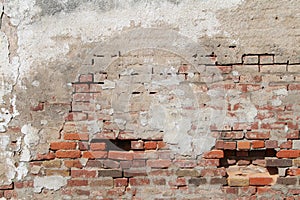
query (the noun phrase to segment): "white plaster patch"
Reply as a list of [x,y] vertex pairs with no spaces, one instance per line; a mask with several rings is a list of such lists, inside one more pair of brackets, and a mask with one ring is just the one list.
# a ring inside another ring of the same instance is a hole
[[287,89],[280,89],[273,91],[275,95],[279,95],[277,96],[281,95],[286,96],[288,95],[288,93]]
[[67,183],[67,178],[60,176],[47,176],[43,177],[35,177],[34,182],[34,192],[39,193],[44,188],[51,190],[57,190],[66,185]]
[[31,125],[32,124],[25,124],[21,129],[21,131],[24,135],[25,134],[24,140],[25,144],[29,147],[37,145],[39,142],[39,136],[38,134],[39,130]]
[[17,180],[21,180],[27,175],[28,171],[26,164],[24,162],[20,162],[19,165],[16,170],[17,170]]

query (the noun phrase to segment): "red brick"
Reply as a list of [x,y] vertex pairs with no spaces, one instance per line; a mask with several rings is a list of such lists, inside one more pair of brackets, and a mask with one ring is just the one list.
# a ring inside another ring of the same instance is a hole
[[215,148],[218,149],[224,149],[224,141],[222,140],[217,140],[215,144]]
[[78,80],[80,81],[78,82],[93,82],[93,74],[82,74],[84,75],[80,75]]
[[252,148],[255,149],[260,148],[264,148],[265,146],[265,142],[261,140],[255,140],[253,141],[252,142]]
[[300,90],[300,84],[289,84],[288,86],[288,90]]
[[288,168],[287,174],[291,176],[299,176],[300,174],[300,168],[290,168],[289,170]]
[[156,178],[152,180],[153,184],[156,185],[166,185],[166,181],[165,178]]
[[133,186],[137,186],[148,185],[150,184],[150,180],[147,178],[139,178],[135,177],[137,178],[130,178],[129,181],[130,185]]
[[238,141],[237,144],[237,148],[241,150],[245,150],[250,149],[250,142],[248,141]]
[[80,161],[78,160],[64,160],[64,163],[65,167],[70,168],[74,167],[77,168],[82,168],[83,167]]
[[75,93],[73,96],[73,101],[78,102],[93,102],[91,101],[95,98],[94,97],[93,93]]
[[299,130],[290,130],[287,134],[286,138],[289,139],[299,139]]
[[163,141],[158,141],[157,144],[157,148],[160,149],[168,149],[167,146],[167,144]]
[[81,140],[86,141],[84,140],[89,140],[89,134],[85,133],[66,133],[68,134],[64,134],[64,139],[67,140]]
[[76,143],[74,142],[52,142],[50,145],[50,149],[53,150],[61,150],[59,149],[66,150],[75,149],[76,147]]
[[105,150],[106,148],[106,143],[102,142],[103,143],[91,143],[90,145],[90,149],[94,151],[101,150]]
[[145,167],[146,165],[146,161],[144,160],[133,160],[132,163],[132,167],[138,168],[141,167]]
[[223,139],[242,139],[244,137],[244,133],[241,131],[237,132],[220,132],[220,138]]
[[212,150],[203,154],[203,158],[211,159],[218,158],[222,158],[224,157],[224,153],[223,150]]
[[147,166],[151,167],[152,168],[167,168],[171,165],[171,161],[169,160],[147,160]]
[[133,152],[133,159],[147,159],[147,154],[144,152]]
[[131,149],[138,150],[140,150],[144,149],[144,142],[140,140],[141,141],[131,141]]
[[109,159],[122,160],[133,160],[133,154],[132,152],[118,151],[109,151],[108,156]]
[[270,149],[277,148],[278,148],[278,141],[274,140],[269,140],[265,141],[265,147]]
[[96,171],[94,170],[71,170],[71,177],[76,178],[92,178],[96,177]]
[[157,147],[157,142],[153,141],[148,141],[144,142],[144,148],[147,150],[155,150]]
[[12,190],[5,190],[4,193],[4,197],[8,199],[12,199],[12,198],[16,199],[17,197],[18,196],[16,191]]
[[205,176],[203,177],[212,176],[224,176],[226,175],[226,171],[225,168],[208,168],[206,169],[202,169],[200,173],[200,176]]
[[198,161],[198,166],[204,167],[208,166],[212,167],[215,166],[219,166],[220,164],[220,160],[218,159],[203,159]]
[[88,184],[88,180],[78,180],[70,179],[72,180],[68,180],[67,185],[67,186],[71,187],[78,186],[87,186]]
[[79,158],[81,156],[81,152],[78,150],[58,150],[55,155],[56,155],[57,158]]
[[78,144],[79,150],[83,151],[87,151],[88,150],[88,146],[89,146],[88,142],[78,142]]
[[169,181],[169,185],[172,186],[183,186],[187,185],[186,180],[184,177],[180,177],[175,180],[173,180]]
[[50,153],[43,154],[39,154],[39,152],[36,156],[36,160],[51,160],[56,158],[54,157],[56,157],[54,153],[50,152]]
[[274,180],[270,177],[251,177],[250,175],[249,181],[250,185],[262,186],[267,185],[271,185],[273,181]]
[[287,194],[298,195],[300,194],[300,189],[291,189],[287,192],[289,193]]
[[279,147],[282,149],[291,149],[292,147],[292,142],[293,141],[289,140],[288,141],[281,143]]
[[128,178],[117,178],[115,179],[114,180],[114,186],[117,187],[124,187],[125,185],[125,188],[128,184]]
[[227,194],[231,194],[238,195],[238,187],[232,187],[226,186],[222,188],[223,192]]
[[132,160],[123,160],[121,161],[120,162],[120,167],[123,169],[128,169],[132,167]]
[[98,158],[107,158],[107,151],[86,151],[85,153],[84,151],[82,157],[85,158],[93,159]]
[[111,178],[104,178],[106,179],[97,180],[93,180],[93,178],[90,182],[90,186],[93,187],[98,187],[96,188],[103,187],[111,187],[109,188],[113,187],[113,179]]
[[279,158],[295,158],[300,157],[300,150],[281,150],[277,152],[276,156]]
[[245,135],[246,138],[249,139],[269,139],[270,137],[270,132],[247,132]]

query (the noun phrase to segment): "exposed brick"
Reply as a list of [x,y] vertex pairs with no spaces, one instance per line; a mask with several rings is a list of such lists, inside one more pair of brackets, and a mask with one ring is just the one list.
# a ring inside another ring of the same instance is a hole
[[287,174],[291,176],[299,176],[300,174],[300,168],[291,168],[287,170]]
[[84,151],[82,157],[85,158],[93,159],[98,158],[107,158],[107,151],[86,151],[85,153]]
[[133,159],[147,159],[147,154],[146,153],[141,151],[142,152],[133,152]]
[[87,186],[88,184],[88,180],[78,180],[70,179],[69,181],[68,179],[67,186],[71,187],[82,186]]
[[92,187],[98,187],[96,188],[103,187],[108,187],[110,188],[114,186],[114,182],[112,178],[104,178],[106,179],[96,180],[92,179],[89,184]]
[[53,142],[51,143],[50,144],[50,149],[53,150],[64,150],[75,149],[76,147],[76,143],[74,142]]
[[206,169],[202,169],[200,173],[200,176],[224,176],[226,175],[226,171],[225,168],[210,168]]
[[78,142],[78,146],[79,150],[83,151],[87,151],[89,148],[88,149],[89,145],[88,142]]
[[106,149],[106,143],[102,142],[100,143],[91,143],[90,145],[90,149],[94,151],[96,151],[101,150],[101,151]]
[[58,176],[69,176],[70,174],[69,170],[52,169],[47,169],[45,170],[46,176],[60,175]]
[[265,73],[277,73],[286,72],[287,66],[286,64],[282,65],[261,65],[260,68],[260,72]]
[[192,177],[196,177],[200,176],[200,173],[195,169],[180,169],[176,171],[176,175],[180,177],[184,177],[188,176]]
[[271,185],[273,181],[272,177],[263,176],[255,177],[251,177],[250,175],[249,180],[249,184],[251,185],[262,186],[267,185]]
[[209,167],[218,166],[220,165],[220,160],[218,159],[202,159],[198,161],[198,166],[202,167],[211,166]]
[[203,158],[211,159],[218,158],[222,158],[224,157],[224,153],[223,150],[212,150],[203,154]]
[[174,160],[173,162],[175,166],[177,166],[181,168],[193,168],[197,166],[197,164],[195,160]]
[[78,92],[76,93],[81,92],[89,92],[90,90],[90,88],[88,84],[73,84],[73,85],[75,92]]
[[210,184],[217,184],[226,185],[227,183],[227,181],[225,177],[212,177],[210,181]]
[[167,168],[171,165],[171,161],[169,160],[147,160],[147,166],[151,167],[152,168]]
[[118,151],[109,151],[108,153],[108,157],[109,159],[122,160],[133,160],[133,154],[132,152]]
[[215,148],[218,149],[224,149],[224,141],[222,140],[217,140],[215,144]]
[[82,196],[80,195],[85,196],[89,196],[90,195],[90,191],[88,190],[79,189],[75,189],[74,191],[77,195]]
[[18,196],[16,191],[12,190],[5,190],[4,193],[4,197],[7,199],[16,199]]
[[274,140],[268,140],[266,141],[265,142],[265,147],[271,149],[278,148],[278,141]]
[[226,194],[238,195],[238,191],[239,192],[237,187],[226,187],[226,186],[222,188],[223,192]]
[[297,183],[297,178],[295,177],[278,177],[277,180],[277,184],[288,185],[296,185]]
[[46,168],[59,168],[61,165],[61,160],[51,160],[49,161],[43,161],[42,166]]
[[131,149],[138,150],[144,149],[144,142],[140,140],[141,141],[131,141]]
[[91,178],[96,177],[96,171],[94,170],[76,170],[72,169],[71,172],[71,177],[76,178]]
[[66,133],[68,134],[64,134],[64,139],[67,140],[83,140],[81,141],[89,140],[89,134],[85,133]]
[[166,179],[164,178],[154,178],[152,181],[154,185],[166,185]]
[[291,130],[287,133],[286,138],[289,139],[299,139],[299,130]]
[[251,145],[252,143],[251,147],[254,149],[260,148],[264,148],[265,146],[265,142],[261,140],[256,140],[252,141]]
[[270,132],[247,132],[245,135],[246,138],[249,139],[255,139],[253,140],[260,139],[269,139],[270,137]]
[[70,168],[74,167],[77,168],[82,168],[83,167],[80,161],[78,160],[64,160],[64,163],[65,167]]
[[236,142],[224,142],[224,149],[227,149],[232,150],[236,149]]
[[14,185],[15,184],[10,183],[12,184],[6,185],[0,185],[0,190],[6,190],[13,189]]
[[269,167],[289,167],[293,165],[291,164],[293,164],[291,159],[267,159],[266,162],[266,166]]
[[237,132],[220,132],[220,139],[228,140],[235,139],[242,139],[244,137],[244,133],[241,131]]
[[250,149],[250,142],[248,141],[238,141],[237,144],[237,148],[241,150],[246,150]]
[[148,175],[146,170],[144,169],[128,169],[124,170],[124,176],[127,177],[133,177],[142,176],[146,176]]
[[[239,187],[239,196],[243,196],[247,197],[251,195],[254,195],[256,192],[256,187],[254,186],[246,186],[242,187]],[[256,199],[256,197],[254,196],[255,198],[253,199]]]
[[206,178],[201,177],[199,178],[192,178],[188,180],[188,182],[189,184],[197,186],[202,185],[207,183],[207,182]]
[[146,167],[146,161],[144,160],[133,160],[132,163],[132,167],[138,168],[142,167]]
[[78,150],[57,150],[55,154],[57,158],[79,158],[81,156],[81,152]]
[[88,119],[88,117],[86,113],[80,112],[71,112],[71,114],[70,112],[66,118],[65,117],[66,121],[83,121]]
[[259,59],[258,55],[244,55],[242,59],[244,64],[258,64],[259,63]]
[[117,187],[126,187],[128,184],[128,178],[117,178],[115,179],[114,180],[114,186]]
[[168,149],[167,144],[163,141],[158,141],[157,144],[157,148],[160,149]]
[[36,160],[50,160],[55,159],[56,155],[55,157],[55,153],[50,152],[50,153],[43,154],[39,154],[39,152],[36,156]]
[[260,55],[259,58],[259,63],[262,64],[273,64],[274,62],[274,55]]
[[184,177],[180,177],[178,178],[174,180],[174,179],[170,181],[169,180],[169,185],[172,186],[183,186],[188,185],[186,183],[186,179]]
[[43,102],[39,102],[37,106],[31,107],[31,109],[29,110],[34,111],[43,111],[44,109],[44,103]]
[[147,150],[155,150],[157,147],[157,142],[153,141],[148,141],[144,142],[144,148]]
[[150,180],[147,178],[142,178],[136,177],[134,178],[130,178],[129,181],[130,185],[133,186],[139,186],[148,185],[150,184]]
[[119,168],[119,170],[115,169],[102,169],[98,171],[98,176],[101,177],[109,177],[118,178],[122,177],[122,172]]
[[103,160],[103,163],[104,167],[109,168],[119,168],[120,166],[120,162],[112,160],[106,159],[107,160]]
[[281,150],[277,152],[276,156],[279,158],[295,158],[300,157],[300,150]]
[[292,147],[292,142],[293,141],[289,140],[285,142],[282,142],[279,147],[282,149],[291,149]]

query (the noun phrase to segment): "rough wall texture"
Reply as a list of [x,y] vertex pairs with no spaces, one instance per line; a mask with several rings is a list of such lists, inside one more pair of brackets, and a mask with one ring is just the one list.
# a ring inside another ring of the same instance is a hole
[[270,1],[234,0],[201,0],[197,1],[177,0],[150,1],[146,0],[82,0],[47,1],[43,0],[0,0],[0,61],[1,79],[0,102],[0,198],[5,199],[264,199],[300,199],[300,139],[299,135],[300,99],[300,14],[299,0]]

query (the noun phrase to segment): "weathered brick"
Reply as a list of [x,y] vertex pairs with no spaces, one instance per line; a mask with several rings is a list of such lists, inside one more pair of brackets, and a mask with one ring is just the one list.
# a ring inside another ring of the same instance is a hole
[[77,158],[81,157],[81,152],[78,150],[57,150],[55,154],[57,158]]
[[167,144],[163,141],[158,141],[157,144],[157,149],[168,149],[168,148]]
[[90,89],[89,85],[84,83],[85,84],[73,84],[74,91],[78,93],[83,92],[89,92],[90,90]]
[[81,180],[69,179],[67,183],[67,186],[71,187],[82,186],[87,186],[88,184],[88,180]]
[[202,167],[206,167],[208,166],[212,167],[215,166],[219,166],[220,164],[220,160],[218,159],[203,159],[198,161],[198,166]]
[[144,169],[125,169],[124,172],[124,176],[127,177],[133,177],[142,176],[146,176],[148,175],[146,170]]
[[5,185],[1,185],[0,188],[0,190],[8,190],[13,189],[14,185],[15,184],[10,183],[12,184]]
[[82,168],[83,167],[80,161],[78,160],[64,160],[64,166],[68,168],[72,168],[73,167],[78,168]]
[[249,139],[255,139],[253,140],[260,139],[269,139],[270,137],[270,132],[247,132],[245,135],[246,138]]
[[181,168],[193,168],[197,166],[197,164],[195,160],[174,160],[173,162],[175,166],[177,166]]
[[150,184],[150,180],[147,178],[142,178],[136,177],[134,178],[130,178],[129,181],[130,185],[133,186],[139,186],[148,185]]
[[109,151],[108,153],[108,157],[109,159],[122,160],[133,160],[133,154],[132,152],[118,151]]
[[287,170],[287,174],[291,176],[299,176],[300,174],[300,168],[291,168]]
[[69,170],[54,169],[47,169],[45,170],[46,176],[60,175],[58,176],[69,176],[70,174]]
[[147,160],[147,166],[151,167],[152,168],[167,168],[172,164],[170,160],[164,160],[160,159],[158,160]]
[[225,168],[209,168],[207,169],[202,169],[200,172],[200,176],[205,176],[203,177],[210,176],[224,176],[226,175],[226,171]]
[[227,181],[225,177],[212,177],[210,181],[210,184],[217,184],[226,185],[227,183]]
[[196,169],[180,169],[176,171],[176,175],[180,177],[190,176],[191,177],[196,177],[200,176],[199,170],[198,172]]
[[49,152],[50,153],[42,154],[37,153],[36,158],[36,160],[50,160],[55,159],[56,155],[55,157],[55,153]]
[[259,56],[257,55],[244,55],[242,58],[243,63],[246,64],[258,64],[259,62]]
[[103,166],[106,168],[119,168],[120,166],[120,162],[112,160],[106,159],[107,160],[103,160]]
[[126,187],[128,184],[128,178],[117,178],[115,179],[114,180],[114,186],[117,187]]
[[88,115],[86,113],[80,112],[71,112],[71,114],[70,112],[66,118],[66,121],[84,121],[88,119]]
[[287,167],[292,166],[292,160],[290,159],[266,159],[266,166],[271,167]]
[[285,142],[283,142],[278,146],[282,149],[291,149],[292,147],[292,142],[293,141],[289,140]]
[[262,64],[273,64],[274,62],[274,55],[260,55],[259,58],[259,63]]
[[89,184],[92,187],[97,187],[97,188],[101,187],[105,187],[112,188],[114,186],[114,182],[112,178],[104,178],[106,179],[102,179],[98,180],[92,179]]
[[278,141],[274,140],[266,140],[265,143],[265,147],[271,149],[278,148]]
[[61,164],[61,160],[51,160],[49,161],[43,161],[42,166],[46,168],[60,168]]
[[98,176],[101,177],[109,177],[118,178],[122,177],[122,172],[121,170],[113,169],[102,169],[98,171]]
[[144,149],[144,142],[140,140],[141,141],[131,141],[131,149],[138,150]]
[[277,180],[276,184],[277,182],[277,184],[288,185],[296,185],[297,183],[297,178],[295,177],[278,177]]
[[215,144],[215,148],[218,149],[224,149],[224,141],[222,140],[217,140]]
[[188,182],[189,184],[197,186],[202,185],[207,183],[207,182],[206,178],[201,177],[199,178],[192,178],[188,180]]
[[225,149],[229,150],[227,149],[232,150],[236,149],[236,142],[224,142],[224,149]]
[[237,131],[239,132],[220,132],[220,139],[228,140],[237,139],[242,139],[244,137],[244,133],[241,131]]
[[133,160],[132,163],[132,167],[138,168],[142,167],[146,167],[146,161],[144,160]]
[[53,142],[51,143],[50,144],[50,149],[53,150],[64,150],[75,149],[76,147],[76,143],[74,142]]
[[93,82],[93,74],[83,74],[81,75],[80,75],[78,80],[80,81],[78,82]]
[[265,73],[279,73],[286,72],[287,70],[287,65],[285,64],[281,65],[261,65],[260,68],[260,72]]
[[288,68],[288,72],[295,73],[299,73],[300,71],[300,65],[288,65],[287,68]]
[[78,170],[72,169],[71,172],[71,177],[76,178],[92,178],[96,177],[96,171],[94,170]]

